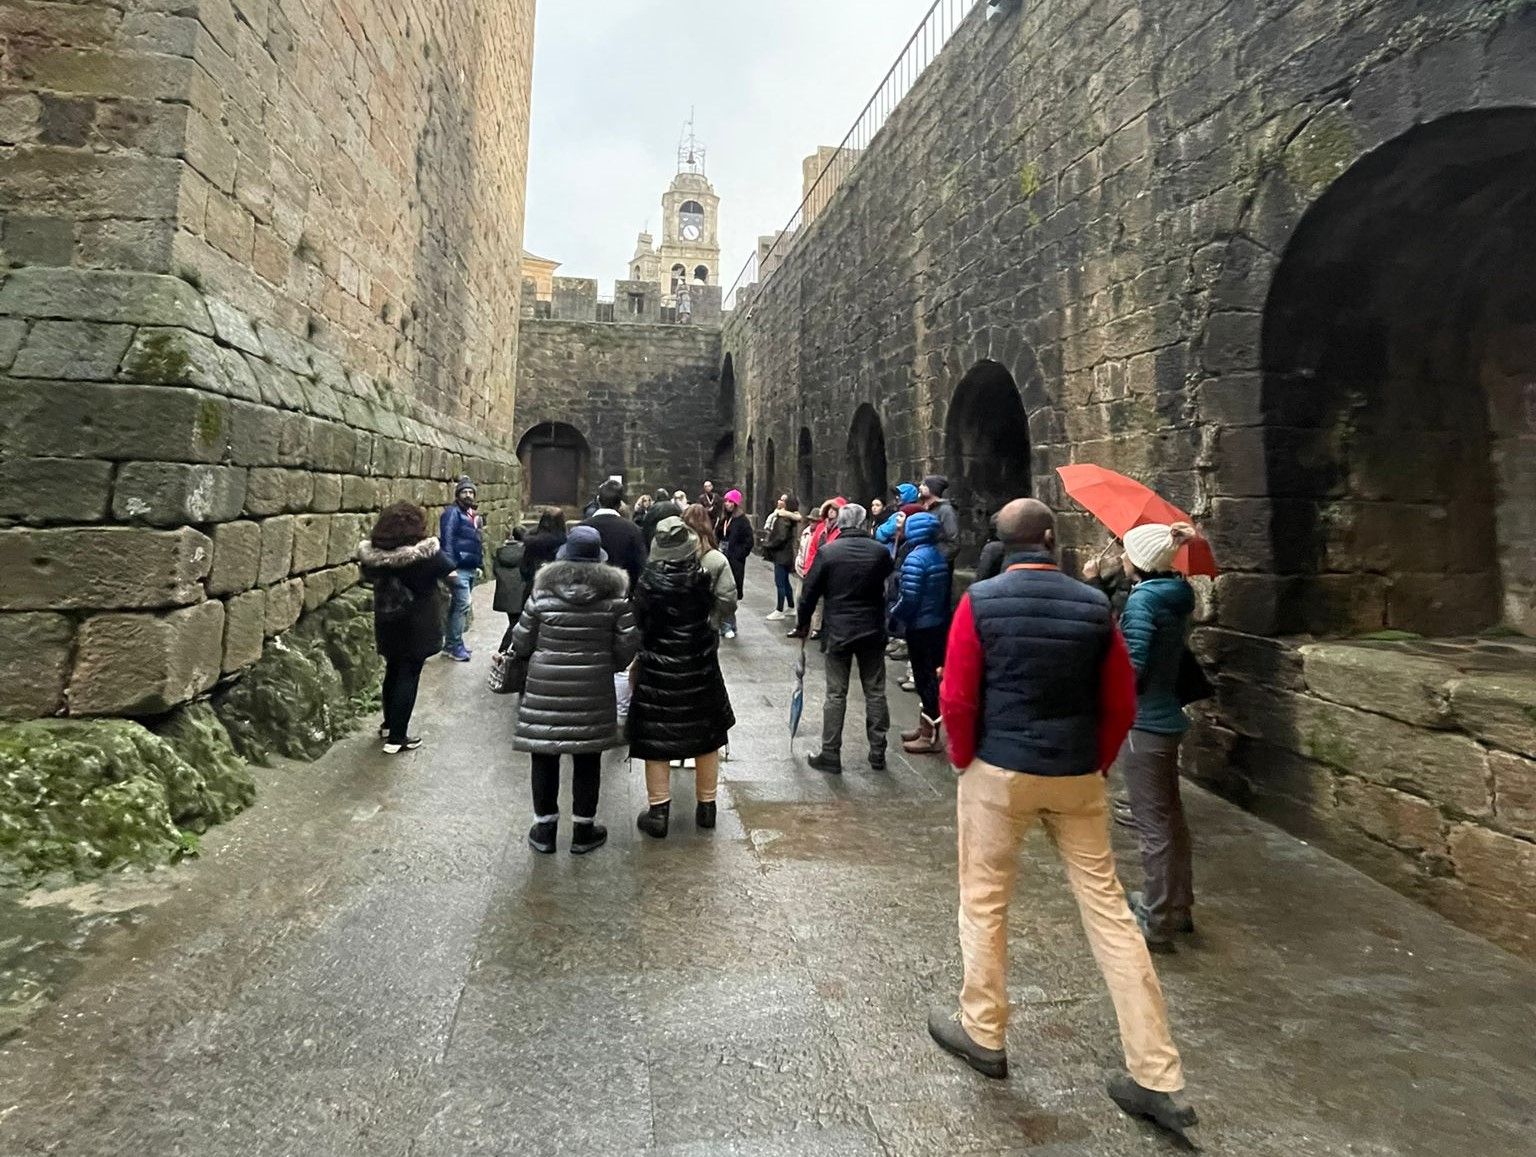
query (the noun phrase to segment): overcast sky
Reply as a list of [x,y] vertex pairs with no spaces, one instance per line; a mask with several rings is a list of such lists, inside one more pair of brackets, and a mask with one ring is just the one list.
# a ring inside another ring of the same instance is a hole
[[760,235],[780,229],[800,201],[800,161],[818,146],[839,142],[932,2],[926,0],[543,0],[538,5],[526,249],[564,264],[558,274],[599,278],[604,294],[625,271],[639,230],[647,226],[660,236],[660,197],[677,169],[677,146],[691,105],[696,108],[696,134],[708,149],[708,174],[721,200],[723,281],[728,288]]

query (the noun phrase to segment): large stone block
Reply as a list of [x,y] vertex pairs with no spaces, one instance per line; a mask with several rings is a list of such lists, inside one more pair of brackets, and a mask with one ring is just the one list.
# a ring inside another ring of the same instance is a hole
[[74,629],[74,623],[64,615],[47,613],[0,614],[0,718],[29,718],[54,714],[62,707]]
[[0,462],[0,519],[37,524],[56,522],[80,523],[98,521],[106,516],[110,500],[113,465],[109,462],[59,458],[14,458]]
[[17,529],[0,531],[0,610],[82,610],[147,609],[189,604],[204,599],[203,581],[212,565],[212,543],[208,537],[189,528],[171,532],[135,528],[105,527],[38,530]]
[[1536,761],[1502,751],[1490,751],[1489,764],[1493,781],[1496,817],[1501,826],[1529,839],[1536,839]]
[[313,480],[312,510],[321,513],[332,513],[342,509],[343,476],[335,474],[317,474]]
[[303,578],[294,578],[267,588],[264,627],[265,633],[269,636],[279,635],[288,630],[297,622],[303,609]]
[[282,446],[287,416],[281,411],[264,404],[237,400],[231,403],[231,429],[229,443],[229,460],[237,465],[262,466],[274,466],[284,461]]
[[222,670],[226,675],[253,664],[261,658],[266,634],[265,630],[267,594],[264,590],[251,590],[227,600],[225,607],[225,619]]
[[1408,723],[1435,728],[1452,726],[1448,685],[1458,672],[1450,664],[1388,646],[1320,644],[1300,647],[1307,689],[1320,697],[1362,709],[1385,714]]
[[198,290],[178,278],[159,274],[37,266],[13,271],[0,288],[0,314],[33,318],[184,327],[207,335],[215,331]]
[[309,507],[313,491],[313,477],[308,471],[277,467],[261,467],[251,469],[245,500],[246,514],[258,516],[305,511]]
[[113,495],[113,513],[118,520],[164,526],[225,522],[238,518],[245,504],[247,470],[221,466],[155,462],[132,462],[119,469]]
[[1506,672],[1474,675],[1456,681],[1451,687],[1451,711],[1454,722],[1472,735],[1491,744],[1536,758],[1536,672]]
[[367,521],[366,517],[348,514],[332,515],[327,561],[330,566],[339,566],[356,557],[358,547],[366,532],[365,525]]
[[201,391],[153,386],[14,379],[0,379],[0,411],[7,419],[0,426],[0,457],[57,457],[214,463],[224,458],[229,430],[229,400]]
[[[138,330],[122,361],[121,375],[125,380],[155,384],[185,386],[226,394],[236,392],[220,347],[210,337],[185,329],[166,327],[144,327]],[[260,395],[252,383],[251,392],[258,400]]]
[[10,373],[14,377],[106,381],[112,380],[134,334],[132,326],[76,321],[40,321],[32,326],[26,341],[12,362]]
[[262,551],[262,529],[259,523],[249,521],[225,522],[214,528],[211,534],[213,545],[213,562],[207,582],[208,593],[212,596],[223,596],[248,591],[257,584]]
[[1429,854],[1445,858],[1445,824],[1437,807],[1423,798],[1346,776],[1337,783],[1336,805],[1339,816],[1374,837],[1400,850],[1418,854]]
[[1450,849],[1456,876],[1470,886],[1483,891],[1514,907],[1528,909],[1531,895],[1536,891],[1536,844],[1525,841],[1472,824],[1457,824],[1450,833]]
[[107,614],[88,619],[80,628],[73,671],[68,690],[69,712],[74,715],[155,715],[192,698],[213,686],[222,669],[225,607],[216,601],[163,614]]
[[258,580],[261,585],[268,586],[287,577],[291,570],[294,533],[294,518],[290,514],[266,519],[261,522],[261,550]]
[[292,574],[301,574],[324,567],[328,561],[331,517],[324,515],[300,515],[295,520],[293,554],[291,568]]

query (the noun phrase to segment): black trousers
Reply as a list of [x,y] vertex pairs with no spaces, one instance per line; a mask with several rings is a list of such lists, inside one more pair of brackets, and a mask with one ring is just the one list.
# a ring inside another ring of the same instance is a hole
[[520,617],[520,612],[507,612],[509,623],[508,627],[502,638],[498,651],[504,654],[510,650],[514,632]]
[[921,701],[923,714],[930,720],[938,720],[940,712],[939,700],[940,680],[939,672],[945,660],[948,630],[947,625],[929,628],[911,629],[907,635],[908,651],[915,685]]
[[[600,775],[602,755],[594,752],[573,755],[572,815],[578,822],[595,819],[600,791]],[[558,816],[559,811],[559,777],[560,755],[533,752],[531,756],[533,805],[536,817]]]
[[386,659],[382,691],[384,721],[390,742],[402,742],[406,739],[418,692],[420,676],[425,663],[424,659],[401,659]]

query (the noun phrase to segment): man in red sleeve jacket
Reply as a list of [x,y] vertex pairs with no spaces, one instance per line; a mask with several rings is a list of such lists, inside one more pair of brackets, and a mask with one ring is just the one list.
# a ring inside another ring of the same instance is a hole
[[1194,1123],[1195,1115],[1169,1095],[1184,1088],[1180,1057],[1170,1037],[1163,997],[1146,945],[1118,880],[1110,844],[1104,774],[1137,715],[1135,679],[1124,639],[1112,622],[1108,600],[1100,591],[1061,573],[1055,564],[1055,520],[1048,506],[1020,498],[998,513],[998,530],[1010,563],[1001,575],[972,586],[957,608],[950,631],[941,691],[941,713],[949,727],[949,756],[960,776],[958,790],[960,893],[959,927],[964,969],[959,1011],[935,1010],[928,1021],[935,1042],[992,1078],[1006,1078],[1005,1033],[1009,1010],[1006,986],[1008,913],[1021,841],[1036,821],[1044,825],[1065,864],[1088,937],[1114,1002],[1128,1070],[1109,1081],[1108,1093],[1125,1111],[1179,1131]]

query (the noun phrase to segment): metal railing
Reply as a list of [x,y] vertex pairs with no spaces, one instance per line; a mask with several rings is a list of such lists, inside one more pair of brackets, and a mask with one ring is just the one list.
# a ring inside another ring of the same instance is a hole
[[737,292],[765,282],[781,262],[801,230],[825,211],[893,111],[947,44],[972,10],[986,0],[935,0],[838,147],[819,149],[815,159],[822,166],[786,225],[765,244],[760,242],[726,293],[726,309],[742,304]]

